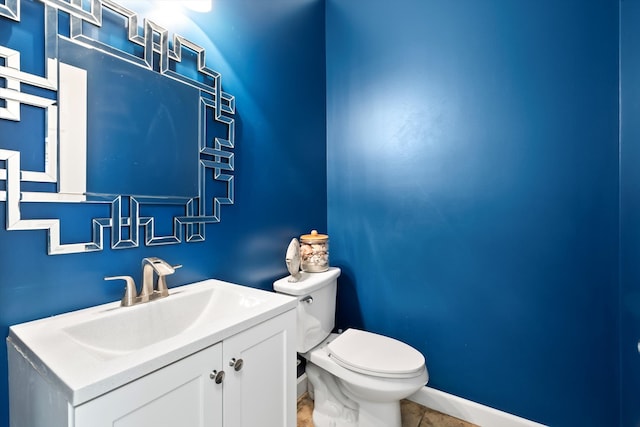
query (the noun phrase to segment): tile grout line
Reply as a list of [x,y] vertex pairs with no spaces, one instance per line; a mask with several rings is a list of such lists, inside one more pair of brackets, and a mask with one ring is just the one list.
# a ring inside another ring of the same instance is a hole
[[426,413],[427,412],[423,411],[420,417],[418,424],[417,423],[416,427],[421,427],[422,423],[423,420],[426,414]]

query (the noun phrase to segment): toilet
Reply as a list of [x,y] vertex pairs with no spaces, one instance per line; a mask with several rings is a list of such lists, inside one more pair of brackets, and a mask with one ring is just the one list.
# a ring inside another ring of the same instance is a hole
[[340,334],[332,333],[335,323],[335,314],[337,279],[341,272],[339,268],[331,267],[327,271],[319,273],[302,272],[298,282],[290,282],[288,276],[273,283],[276,292],[298,297],[296,351],[307,360],[306,372],[312,387],[314,404],[313,419],[314,427],[400,427],[400,401],[422,388],[429,381],[424,356],[411,346],[392,338],[356,329],[348,329]]

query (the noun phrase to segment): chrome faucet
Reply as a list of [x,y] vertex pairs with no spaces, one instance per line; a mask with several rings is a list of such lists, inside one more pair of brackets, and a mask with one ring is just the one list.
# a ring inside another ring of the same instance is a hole
[[[179,265],[172,266],[160,258],[152,257],[142,259],[142,286],[138,295],[135,295],[137,291],[133,277],[127,276],[119,276],[105,277],[105,280],[125,280],[126,284],[125,293],[121,301],[121,306],[129,306],[150,301],[156,299],[166,297],[169,295],[165,277],[176,272],[174,270],[183,266]],[[157,285],[154,286],[154,273],[158,276]]]

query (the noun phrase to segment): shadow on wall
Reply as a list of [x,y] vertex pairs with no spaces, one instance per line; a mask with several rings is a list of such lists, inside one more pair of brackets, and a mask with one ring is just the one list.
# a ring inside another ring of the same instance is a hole
[[363,318],[357,291],[357,283],[353,272],[348,266],[338,265],[341,270],[341,274],[338,280],[336,310],[336,329],[343,329],[352,328],[365,329]]

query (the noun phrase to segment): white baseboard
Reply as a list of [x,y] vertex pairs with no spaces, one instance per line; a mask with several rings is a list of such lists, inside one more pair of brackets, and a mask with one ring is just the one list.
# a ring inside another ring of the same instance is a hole
[[306,373],[304,373],[299,377],[297,379],[297,398],[300,398],[306,391],[307,393],[307,377]]
[[[407,398],[409,400],[432,409],[477,425],[483,427],[548,427],[543,424],[532,421],[468,400],[426,386]],[[305,372],[297,380],[297,397],[300,398],[308,389],[308,380]]]
[[544,425],[486,406],[425,386],[407,399],[427,407],[446,414],[483,427],[545,427]]

